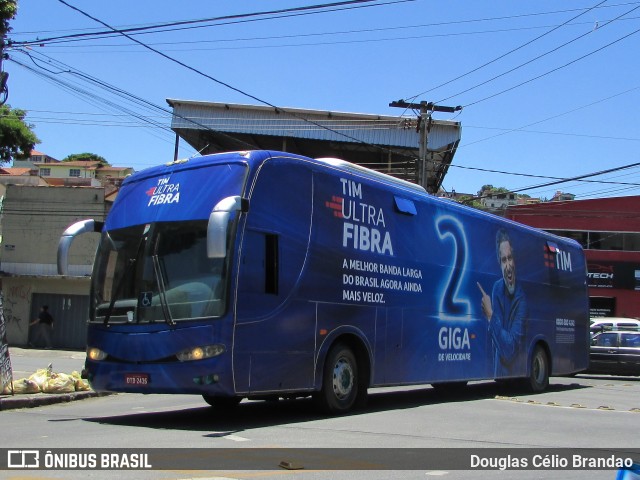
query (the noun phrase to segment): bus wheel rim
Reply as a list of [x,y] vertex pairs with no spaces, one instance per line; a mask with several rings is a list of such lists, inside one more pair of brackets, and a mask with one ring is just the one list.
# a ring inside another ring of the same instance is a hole
[[533,367],[534,378],[537,383],[542,383],[545,375],[545,369],[544,362],[538,357],[540,356],[536,356],[534,360]]
[[353,388],[354,378],[353,369],[349,362],[344,359],[340,359],[335,363],[333,374],[333,390],[336,397],[341,400],[349,396]]

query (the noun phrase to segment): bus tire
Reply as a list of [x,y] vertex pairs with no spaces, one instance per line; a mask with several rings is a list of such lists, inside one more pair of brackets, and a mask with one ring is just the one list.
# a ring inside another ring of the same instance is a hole
[[535,393],[542,392],[549,386],[550,365],[548,357],[544,348],[539,345],[537,345],[534,349],[531,359],[530,373],[528,378],[525,380],[525,384],[528,390]]
[[358,366],[356,358],[352,350],[344,344],[338,343],[329,350],[324,366],[322,388],[315,396],[316,404],[326,413],[335,415],[347,413],[356,404],[360,391]]
[[207,395],[203,395],[203,399],[211,406],[216,410],[226,412],[234,410],[239,404],[242,399],[241,397],[227,397]]

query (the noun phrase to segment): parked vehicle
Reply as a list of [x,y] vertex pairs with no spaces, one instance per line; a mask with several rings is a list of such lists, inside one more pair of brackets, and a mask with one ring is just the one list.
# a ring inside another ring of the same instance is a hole
[[590,349],[590,362],[587,373],[595,373],[619,375],[640,375],[640,331],[636,332],[632,331],[610,331],[594,335]]
[[630,318],[614,317],[599,317],[591,319],[590,331],[592,336],[597,333],[601,333],[607,331],[616,331],[620,330],[633,331],[640,331],[640,320]]

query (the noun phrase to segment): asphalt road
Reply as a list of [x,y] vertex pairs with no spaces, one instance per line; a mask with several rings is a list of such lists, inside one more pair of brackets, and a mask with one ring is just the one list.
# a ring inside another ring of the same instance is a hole
[[[640,379],[636,377],[580,376],[572,378],[553,378],[548,391],[537,395],[523,395],[491,382],[473,383],[461,394],[445,395],[427,386],[371,390],[368,409],[347,416],[330,418],[319,415],[308,400],[269,402],[243,402],[233,415],[216,412],[196,396],[144,395],[121,394],[29,409],[0,412],[3,432],[0,448],[124,448],[134,452],[144,448],[188,449],[259,448],[374,448],[381,449],[404,448],[588,448],[625,449],[640,448]],[[235,469],[208,471],[183,467],[149,471],[57,471],[5,472],[21,478],[109,478],[116,474],[122,478],[184,479],[188,478],[365,479],[427,479],[435,476],[447,479],[471,478],[490,479],[615,479],[616,471],[551,471],[547,470],[499,471],[464,471],[449,469],[331,471],[316,469],[287,470],[274,463],[273,469],[244,471]],[[32,361],[37,367],[46,356],[13,351],[14,364],[26,369]],[[65,353],[66,358],[55,360],[54,367],[81,369],[83,353]]]

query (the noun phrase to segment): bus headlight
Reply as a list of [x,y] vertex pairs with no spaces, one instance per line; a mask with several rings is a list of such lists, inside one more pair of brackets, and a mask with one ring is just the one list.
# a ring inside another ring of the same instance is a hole
[[100,361],[104,360],[107,356],[107,353],[97,348],[93,347],[89,347],[87,350],[87,357],[91,360],[96,361]]
[[182,362],[186,361],[201,360],[217,356],[221,354],[226,350],[224,345],[220,344],[213,344],[215,345],[202,346],[182,351],[176,354],[177,359]]

